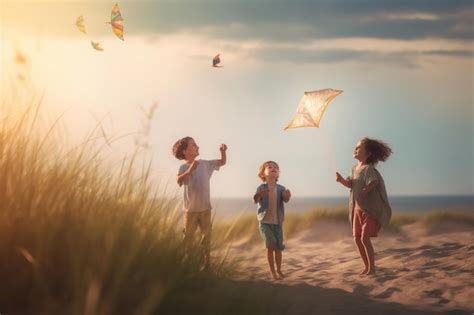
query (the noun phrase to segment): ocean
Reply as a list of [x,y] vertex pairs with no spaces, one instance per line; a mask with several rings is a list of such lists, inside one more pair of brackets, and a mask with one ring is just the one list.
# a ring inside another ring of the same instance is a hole
[[[449,210],[450,211],[462,211],[474,214],[474,195],[467,195],[463,196],[393,196],[389,198],[393,213],[403,213],[424,214],[439,211]],[[333,209],[348,208],[348,197],[293,197],[284,209],[288,213],[303,213],[316,208]],[[255,214],[256,208],[250,197],[248,198],[227,198],[213,199],[212,203],[216,219],[230,219],[239,215],[246,214]]]

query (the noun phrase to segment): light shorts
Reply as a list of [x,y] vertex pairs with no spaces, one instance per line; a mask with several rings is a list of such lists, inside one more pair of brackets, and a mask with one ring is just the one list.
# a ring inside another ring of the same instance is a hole
[[198,226],[201,234],[201,244],[205,246],[206,250],[210,250],[210,242],[212,226],[211,223],[211,210],[207,210],[202,212],[190,212],[188,211],[184,213],[184,227],[183,232],[185,240],[188,241],[194,238],[195,232]]

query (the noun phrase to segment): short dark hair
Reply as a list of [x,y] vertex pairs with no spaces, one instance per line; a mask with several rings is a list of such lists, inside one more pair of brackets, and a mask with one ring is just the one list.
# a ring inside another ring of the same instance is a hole
[[386,161],[393,152],[389,145],[382,141],[365,137],[361,140],[361,144],[365,147],[366,151],[370,154],[366,162],[369,164],[375,164],[381,161]]
[[175,157],[180,160],[186,159],[185,158],[184,153],[183,151],[187,149],[189,140],[193,139],[193,138],[188,136],[179,140],[173,145],[172,152]]

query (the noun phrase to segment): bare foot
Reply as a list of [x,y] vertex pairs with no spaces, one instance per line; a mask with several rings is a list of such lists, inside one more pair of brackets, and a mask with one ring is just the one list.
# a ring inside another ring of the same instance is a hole
[[272,278],[275,280],[282,280],[282,279],[278,274],[273,272],[274,273],[271,273]]
[[371,268],[373,269],[369,269],[366,273],[366,275],[374,275],[375,273],[375,268]]
[[365,267],[365,268],[361,273],[360,271],[359,275],[366,275],[369,269],[367,268],[369,267]]
[[284,279],[285,277],[283,273],[282,274],[281,270],[279,270],[277,271],[278,275],[282,278],[280,279]]

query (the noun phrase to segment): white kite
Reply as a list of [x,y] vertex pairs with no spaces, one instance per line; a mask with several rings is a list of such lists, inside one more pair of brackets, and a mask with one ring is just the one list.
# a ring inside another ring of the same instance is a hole
[[331,101],[337,96],[342,93],[342,90],[335,90],[330,88],[328,89],[308,92],[304,92],[304,95],[299,104],[296,112],[292,120],[284,129],[285,130],[292,128],[311,127],[315,127],[319,129],[320,121],[326,109]]

